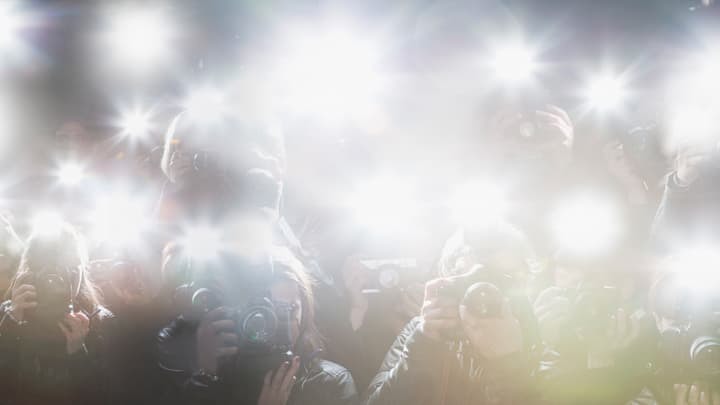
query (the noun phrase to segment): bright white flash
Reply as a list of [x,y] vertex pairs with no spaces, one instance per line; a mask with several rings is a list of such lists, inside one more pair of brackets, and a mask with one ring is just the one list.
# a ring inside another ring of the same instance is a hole
[[584,255],[591,255],[605,252],[617,242],[622,233],[621,219],[616,207],[609,202],[597,196],[585,195],[578,195],[566,201],[555,210],[551,217],[551,227],[557,246],[561,249],[574,253]]
[[149,230],[151,223],[150,205],[143,199],[125,192],[114,192],[98,198],[89,219],[91,226],[90,236],[95,242],[117,247],[123,247],[143,244],[142,235]]
[[683,249],[673,255],[671,259],[672,270],[683,275],[679,279],[683,286],[699,291],[711,289],[717,289],[720,282],[720,253],[718,250],[718,245],[709,243],[703,244],[698,243],[697,245]]
[[348,202],[358,223],[372,230],[382,232],[394,232],[410,226],[414,215],[417,211],[418,207],[406,182],[401,179],[388,177],[374,180],[360,186],[349,197]]
[[219,89],[208,86],[193,89],[188,95],[183,104],[186,114],[190,120],[194,122],[209,123],[216,122],[227,113],[227,105],[225,96]]
[[531,78],[538,68],[535,52],[524,44],[516,43],[499,47],[495,50],[491,58],[493,68],[498,78],[506,82],[518,82],[525,81]]
[[225,249],[223,233],[219,228],[208,225],[194,225],[186,228],[182,237],[179,242],[186,256],[191,259],[203,262],[211,261],[218,258],[221,252]]
[[455,222],[460,225],[476,225],[487,224],[502,219],[508,211],[508,203],[505,190],[495,183],[482,181],[475,182],[466,184],[457,189],[450,202],[450,208],[452,216]]
[[67,162],[60,166],[57,172],[58,181],[64,185],[71,186],[79,184],[83,179],[85,175],[83,167],[79,164],[75,162]]
[[585,95],[588,104],[593,108],[600,111],[607,111],[616,110],[623,105],[627,97],[627,91],[625,84],[621,78],[608,75],[604,75],[593,78],[589,83]]
[[294,112],[332,122],[340,120],[352,115],[365,114],[370,111],[384,85],[384,79],[379,69],[379,51],[377,46],[368,39],[367,35],[355,36],[345,31],[338,30],[333,32],[325,32],[317,34],[293,35],[289,42],[289,47],[282,52],[283,58],[275,75],[275,80],[287,103],[287,107]]
[[17,11],[17,2],[10,0],[0,2],[0,51],[1,53],[13,51],[21,44],[20,31],[27,23],[26,18]]
[[43,236],[51,236],[58,235],[64,226],[64,220],[58,213],[51,211],[45,211],[38,213],[33,217],[32,224],[32,233]]
[[115,56],[116,62],[121,63],[122,68],[128,70],[143,71],[158,64],[168,56],[170,50],[171,28],[165,16],[158,11],[144,8],[119,10],[113,15],[107,35],[107,44],[110,48],[111,53]]
[[140,138],[145,136],[149,133],[151,125],[149,114],[138,110],[134,110],[124,114],[121,118],[120,125],[122,129],[122,134],[128,136],[135,138]]

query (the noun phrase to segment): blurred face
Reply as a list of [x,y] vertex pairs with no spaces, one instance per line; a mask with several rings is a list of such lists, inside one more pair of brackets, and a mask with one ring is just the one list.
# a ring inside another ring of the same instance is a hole
[[301,294],[298,286],[295,282],[288,280],[275,282],[271,287],[272,300],[277,303],[283,303],[291,305],[293,309],[291,315],[291,326],[292,344],[295,345],[300,335],[303,311]]

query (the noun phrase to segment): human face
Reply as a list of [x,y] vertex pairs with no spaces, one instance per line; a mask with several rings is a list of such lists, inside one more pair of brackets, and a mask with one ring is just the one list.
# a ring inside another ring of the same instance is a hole
[[273,283],[270,290],[272,299],[275,303],[282,303],[292,305],[291,320],[291,337],[292,345],[295,346],[299,338],[302,321],[303,306],[302,305],[302,298],[299,287],[295,282],[288,280],[284,280]]

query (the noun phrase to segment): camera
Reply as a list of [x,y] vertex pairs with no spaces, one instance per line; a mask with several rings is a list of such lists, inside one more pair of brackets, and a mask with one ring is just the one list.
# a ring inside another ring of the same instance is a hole
[[570,300],[572,307],[569,321],[578,336],[584,339],[606,333],[620,306],[620,295],[617,287],[606,285],[596,286],[584,285],[580,284],[576,289],[570,289],[565,292],[565,296]]
[[503,291],[507,291],[511,287],[512,277],[506,273],[477,265],[467,273],[451,278],[450,283],[443,286],[439,292],[440,296],[454,299],[462,306],[466,307],[469,313],[479,318],[494,318],[501,317],[505,299]]
[[37,306],[34,312],[34,317],[44,323],[54,323],[60,320],[67,314],[73,310],[73,287],[70,281],[71,277],[71,271],[56,269],[35,274],[32,280],[31,280],[36,289],[37,297]]

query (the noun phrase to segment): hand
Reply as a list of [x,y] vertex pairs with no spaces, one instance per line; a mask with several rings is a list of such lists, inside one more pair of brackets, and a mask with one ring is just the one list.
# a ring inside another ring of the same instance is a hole
[[562,289],[555,287],[550,287],[541,292],[535,302],[534,307],[535,314],[538,320],[541,338],[551,346],[556,346],[559,342],[564,331],[569,321],[571,304],[569,300],[562,295]]
[[598,341],[593,344],[588,356],[588,363],[589,367],[594,368],[604,367],[613,363],[617,351],[625,349],[638,338],[640,331],[639,313],[628,316],[624,309],[618,309],[615,314],[611,319],[610,326],[605,335],[600,337]]
[[351,306],[351,310],[350,317],[353,330],[359,329],[362,325],[369,305],[367,296],[362,291],[366,286],[370,276],[367,268],[362,264],[358,258],[350,257],[345,263],[342,269],[342,273],[345,290],[350,300]]
[[443,341],[450,337],[452,332],[459,327],[459,323],[458,304],[457,300],[450,297],[445,297],[439,294],[441,288],[449,283],[449,279],[435,279],[425,284],[425,292],[421,314],[422,321],[420,330],[426,336],[437,341]]
[[89,319],[83,312],[73,312],[66,315],[64,319],[57,324],[59,326],[66,338],[66,349],[68,354],[73,354],[82,349],[87,335],[89,331]]
[[25,310],[37,307],[38,304],[36,300],[37,296],[36,290],[34,286],[29,284],[18,284],[13,289],[11,295],[11,305],[9,310],[14,318],[18,321],[23,321],[25,317]]
[[543,109],[536,111],[536,120],[540,126],[553,130],[558,136],[560,144],[566,147],[571,147],[574,140],[574,128],[571,120],[567,112],[559,107],[548,104]]
[[167,175],[171,182],[182,185],[182,181],[193,168],[193,161],[192,156],[177,149],[176,151],[172,152],[168,166]]
[[498,318],[480,318],[473,316],[463,305],[460,309],[460,316],[465,334],[468,338],[475,352],[488,359],[493,359],[519,352],[523,349],[523,341],[522,330],[519,322],[512,313],[509,303],[505,302],[501,316]]
[[698,145],[688,146],[679,151],[676,158],[676,174],[675,178],[679,186],[687,187],[694,183],[700,176],[710,162],[711,158],[711,147]]
[[227,318],[225,308],[217,308],[207,313],[201,321],[196,333],[197,345],[197,361],[199,369],[206,371],[213,374],[217,373],[219,359],[237,354],[238,350],[239,339],[235,331],[235,322]]
[[627,189],[628,199],[632,202],[638,204],[644,204],[647,200],[647,191],[643,180],[633,168],[627,158],[622,143],[615,141],[604,145],[603,150],[603,155],[608,171]]
[[291,363],[286,362],[280,366],[277,370],[268,372],[265,376],[263,386],[258,401],[258,405],[285,405],[292,390],[293,385],[296,380],[296,374],[300,366],[300,361],[299,357],[294,357]]
[[674,388],[676,396],[675,405],[720,405],[720,392],[710,387],[705,383],[695,382],[691,385],[685,384],[676,384]]

